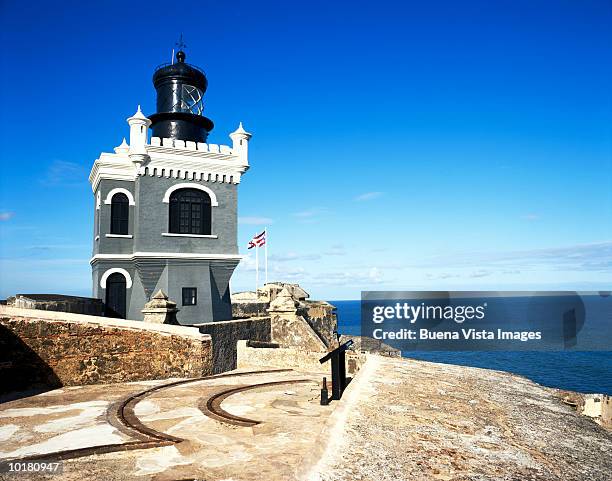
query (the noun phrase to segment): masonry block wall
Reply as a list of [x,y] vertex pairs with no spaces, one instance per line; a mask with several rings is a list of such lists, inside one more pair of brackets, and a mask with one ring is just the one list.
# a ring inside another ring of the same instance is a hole
[[7,298],[7,305],[11,307],[66,312],[70,313],[100,316],[104,315],[104,305],[100,299],[54,294],[30,294],[26,295],[18,294],[14,297]]
[[214,373],[220,373],[235,369],[237,366],[237,343],[241,340],[250,340],[264,342],[271,342],[271,322],[270,317],[261,317],[259,318],[254,318],[208,323],[204,323],[196,325],[200,332],[204,334],[210,335],[213,341],[213,369]]
[[0,393],[39,388],[136,381],[177,377],[187,378],[204,376],[212,373],[212,344],[210,336],[201,334],[195,329],[181,326],[155,325],[134,321],[117,320],[91,316],[13,308],[0,307],[0,374],[3,380],[0,386]]

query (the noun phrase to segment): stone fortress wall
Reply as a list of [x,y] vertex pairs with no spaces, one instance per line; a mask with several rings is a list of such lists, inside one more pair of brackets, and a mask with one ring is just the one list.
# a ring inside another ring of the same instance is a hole
[[[295,347],[273,347],[263,346],[251,341],[241,340],[237,343],[237,369],[262,368],[288,368],[311,372],[320,372],[325,373],[329,376],[330,369],[328,364],[321,364],[318,360],[326,354],[319,351],[310,351]],[[354,375],[359,371],[366,361],[366,354],[361,352],[346,351],[346,372],[350,375]]]
[[572,406],[580,413],[585,416],[589,417],[602,426],[612,429],[612,396],[605,394],[599,394],[593,393],[585,394],[569,391],[562,391],[563,401],[567,404]]
[[[94,308],[87,303],[65,302],[64,296],[47,296],[36,302],[26,296],[19,295],[12,299],[9,306],[0,306],[0,371],[9,381],[3,385],[5,391],[34,388],[38,386],[52,387],[99,383],[123,382],[174,377],[197,377],[225,372],[244,366],[289,368],[327,372],[329,366],[321,366],[317,360],[339,345],[335,307],[324,301],[311,301],[308,294],[297,284],[269,283],[256,292],[240,293],[233,296],[232,310],[235,318],[231,320],[182,326],[176,321],[177,305],[160,290],[144,308],[144,321],[124,320],[62,312],[30,309],[26,307],[63,310]],[[354,374],[366,360],[359,347],[347,354],[347,372]]]
[[52,311],[56,311],[97,316],[104,316],[104,304],[100,299],[83,297],[51,294],[19,294],[9,297],[6,301],[6,305],[10,307],[29,309],[34,309]]
[[[335,333],[337,329],[337,320],[334,306],[324,301],[308,301],[309,295],[298,284],[268,283],[256,292],[237,293],[232,296],[232,313],[234,318],[230,321],[196,324],[200,332],[211,335],[213,342],[214,372],[221,372],[236,369],[240,363],[245,364],[245,353],[252,352],[261,355],[268,350],[281,355],[281,349],[290,349],[313,353],[320,358],[330,349],[337,347],[338,343]],[[241,351],[242,357],[239,364],[237,345],[239,341],[247,341],[259,347]],[[291,367],[299,367],[299,363],[292,362]],[[260,360],[253,365],[262,365]],[[254,358],[262,357],[253,354]]]
[[136,381],[177,377],[201,377],[212,373],[212,342],[210,336],[202,334],[195,329],[181,326],[149,324],[141,322],[75,314],[0,306],[0,371],[3,381],[0,385],[0,393],[33,389],[46,389],[64,386]]
[[[338,342],[335,308],[330,303],[308,300],[308,295],[296,284],[272,283],[252,293],[241,293],[235,296],[233,310],[237,320],[187,326],[176,325],[176,304],[160,291],[149,304],[144,322],[0,305],[0,375],[4,381],[0,384],[0,395],[21,391],[39,391],[65,386],[114,383],[172,378],[197,378],[236,369],[255,369],[278,368],[329,374],[329,365],[320,365],[319,360],[329,351],[350,338],[354,340],[353,348],[346,353],[346,372],[353,377],[365,366],[368,351],[387,357],[398,357],[400,352],[383,344],[371,346],[368,338],[341,336]],[[611,425],[611,397],[567,392],[560,395],[566,404],[570,404],[580,413],[592,418],[604,427]],[[60,309],[83,309],[82,302],[67,302],[64,295],[57,303],[49,297],[17,296],[9,300],[12,305]]]
[[232,370],[239,366],[237,343],[243,340],[257,346],[243,349],[240,364],[246,364],[311,368],[329,350],[337,346],[335,307],[325,302],[307,300],[308,294],[296,284],[270,283],[254,293],[238,294],[232,306],[238,319],[185,326],[176,325],[176,304],[159,292],[145,307],[145,322],[82,315],[71,312],[51,312],[46,310],[86,312],[100,307],[95,299],[75,298],[69,303],[66,296],[15,296],[0,312],[1,371],[10,382],[4,384],[5,390],[28,389],[38,386],[54,387],[98,383],[122,382],[173,377],[195,377]]
[[270,317],[253,317],[253,318],[198,324],[194,326],[202,333],[210,336],[213,341],[213,373],[220,373],[235,369],[237,366],[237,344],[241,339],[248,340],[259,341],[265,343],[271,342],[271,321]]
[[[266,284],[255,292],[240,292],[232,295],[232,314],[234,319],[240,319],[265,315],[270,315],[280,321],[274,326],[274,337],[278,342],[290,345],[309,343],[311,347],[327,349],[338,345],[337,333],[337,318],[334,306],[325,301],[310,300],[307,292],[297,284],[276,282]],[[308,326],[303,326],[302,341],[289,339],[291,335],[297,335],[297,331],[283,329],[283,325],[296,318],[301,318]],[[283,322],[280,318],[287,318]]]

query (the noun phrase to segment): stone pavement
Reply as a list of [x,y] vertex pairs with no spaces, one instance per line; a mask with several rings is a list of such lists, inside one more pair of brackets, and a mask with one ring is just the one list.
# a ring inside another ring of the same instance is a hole
[[48,456],[64,461],[64,474],[53,476],[4,475],[6,479],[97,480],[130,480],[307,481],[437,481],[609,481],[612,470],[612,434],[562,402],[557,390],[542,387],[524,378],[497,371],[375,356],[371,356],[349,385],[341,401],[328,406],[319,406],[319,384],[322,374],[288,370],[236,371],[200,380],[170,380],[67,388],[0,404],[0,459]]
[[[248,373],[237,371],[201,380],[169,380],[64,388],[0,405],[0,459],[39,459],[46,456],[50,459],[63,459],[63,474],[54,476],[32,475],[28,479],[74,480],[81,479],[140,479],[170,480],[187,479],[253,479],[282,480],[293,479],[301,459],[309,452],[333,406],[319,406],[320,373],[302,373],[290,370],[271,370]],[[15,475],[3,475],[8,479],[25,479]]]

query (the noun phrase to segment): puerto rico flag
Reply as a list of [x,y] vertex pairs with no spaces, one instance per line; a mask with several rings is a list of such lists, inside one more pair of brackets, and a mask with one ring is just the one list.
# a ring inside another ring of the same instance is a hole
[[266,232],[265,230],[259,234],[254,236],[249,242],[248,246],[248,250],[254,247],[260,247],[265,245],[266,243]]

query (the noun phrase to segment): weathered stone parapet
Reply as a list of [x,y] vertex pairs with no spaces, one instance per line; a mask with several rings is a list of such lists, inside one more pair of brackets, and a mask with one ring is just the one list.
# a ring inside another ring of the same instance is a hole
[[[300,331],[311,331],[324,345],[327,349],[337,347],[337,320],[334,306],[324,301],[308,301],[309,294],[302,289],[298,284],[292,284],[278,282],[266,284],[255,292],[240,292],[232,295],[232,311],[234,318],[240,318],[257,317],[265,315],[269,315],[277,326],[276,332],[280,335],[283,330],[285,339],[279,339],[280,344],[288,340],[292,346],[296,343],[291,340],[291,336],[287,337],[287,320],[293,321],[298,318],[308,325],[304,327],[300,327]],[[279,324],[276,320],[285,319]],[[308,340],[313,336],[308,335]],[[294,325],[300,324],[294,321]]]
[[232,319],[241,319],[253,317],[257,317],[266,316],[267,314],[268,303],[261,301],[232,301]]
[[180,311],[176,306],[176,302],[171,301],[165,293],[160,289],[152,298],[151,301],[147,302],[142,310],[144,317],[143,321],[149,323],[162,324],[179,325],[175,314]]
[[299,347],[305,350],[312,351],[325,351],[327,346],[302,316],[297,314],[300,305],[300,301],[294,298],[288,288],[284,287],[276,296],[270,304],[268,311],[271,317],[271,340],[284,347]]
[[74,314],[13,308],[0,306],[0,371],[3,381],[0,385],[0,390],[4,392],[23,390],[40,387],[45,388],[64,386],[135,381],[176,377],[199,377],[212,373],[212,339],[189,327],[148,323]]
[[325,301],[304,301],[298,310],[298,314],[302,316],[329,348],[333,348],[338,347],[336,307]]
[[319,436],[312,457],[306,456],[300,462],[297,479],[320,479],[343,481],[359,479],[428,481],[437,480],[469,480],[506,481],[512,480],[565,481],[609,481],[612,470],[612,435],[590,420],[580,416],[558,399],[555,390],[537,385],[523,377],[492,370],[369,355],[364,367],[350,384]]
[[570,405],[575,408],[578,413],[591,418],[596,422],[608,430],[612,430],[612,396],[605,394],[598,394],[590,393],[586,394],[570,391],[559,390],[558,393],[564,403]]
[[271,342],[271,321],[270,317],[255,317],[253,318],[197,324],[193,326],[198,328],[200,332],[211,336],[213,343],[213,366],[214,373],[220,373],[235,369],[237,365],[237,343],[241,340],[250,340],[264,342]]
[[299,300],[295,299],[289,291],[287,287],[284,287],[276,297],[270,303],[268,310],[270,314],[295,315],[300,304]]
[[292,347],[299,348],[310,351],[327,351],[327,346],[318,336],[305,319],[294,314],[279,313],[271,313],[271,341],[277,343],[283,347]]
[[69,313],[102,316],[104,313],[104,304],[100,299],[56,294],[18,294],[8,298],[6,304],[10,307],[51,311],[65,312]]
[[[286,295],[287,292],[291,297],[299,302],[302,302],[309,298],[309,294],[297,284],[293,284],[278,282],[273,283],[267,283],[262,287],[257,289],[257,298],[265,302],[270,303],[274,301],[278,295]],[[284,294],[283,291],[287,291]]]
[[[288,368],[305,371],[315,372],[330,375],[330,368],[329,363],[325,364],[321,364],[318,360],[327,354],[327,351],[313,351],[296,347],[278,347],[274,348],[266,347],[252,347],[248,341],[238,341],[237,350],[237,368],[262,368],[267,367]],[[348,374],[352,375],[359,371],[366,361],[366,355],[361,353],[346,352],[346,369]]]
[[355,352],[367,352],[389,357],[401,357],[401,351],[381,341],[365,336],[359,336],[341,335],[339,341],[341,345],[349,340],[353,340],[353,344],[349,349]]

